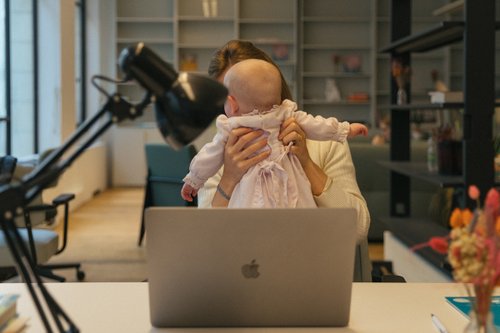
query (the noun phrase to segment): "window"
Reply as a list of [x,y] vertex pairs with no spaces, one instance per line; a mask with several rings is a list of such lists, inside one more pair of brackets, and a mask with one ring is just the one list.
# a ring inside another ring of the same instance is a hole
[[6,36],[7,38],[6,29],[7,24],[6,7],[6,0],[0,0],[0,51],[0,62],[0,156],[4,155],[8,153],[7,135],[8,129],[8,121],[7,102],[6,98],[7,94],[7,59]]
[[[43,45],[57,45],[58,41],[46,43],[47,39],[59,37],[59,13],[56,1],[42,2],[35,0],[0,0],[0,155],[10,154],[18,157],[32,154],[49,147],[57,146],[60,142],[60,135],[54,134],[59,127],[57,117],[54,112],[59,112],[57,105],[60,100],[60,92],[52,85],[48,87],[39,83],[45,82],[44,75],[49,75],[59,81],[58,70],[40,71],[41,59],[49,51],[38,46],[40,37],[44,41]],[[78,123],[83,122],[86,116],[85,107],[85,33],[85,0],[75,2],[75,72],[77,73],[75,109],[77,113],[76,119]],[[49,105],[41,103],[39,96],[50,97]],[[43,8],[39,8],[39,3],[43,4]],[[51,47],[52,52],[57,52]]]

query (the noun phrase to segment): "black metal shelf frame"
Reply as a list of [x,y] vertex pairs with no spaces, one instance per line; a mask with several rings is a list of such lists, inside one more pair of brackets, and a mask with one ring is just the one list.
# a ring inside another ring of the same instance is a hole
[[[474,0],[465,0],[464,9],[464,21],[445,22],[432,29],[411,35],[411,18],[412,0],[391,0],[391,44],[380,51],[390,53],[391,59],[397,58],[405,66],[411,66],[411,52],[424,52],[463,40],[464,68],[464,103],[452,103],[432,105],[396,105],[398,87],[395,80],[391,79],[391,133],[390,162],[382,163],[390,169],[390,216],[386,227],[410,247],[416,242],[425,240],[444,231],[436,229],[437,223],[415,222],[410,216],[410,178],[417,178],[444,186],[467,187],[472,184],[476,185],[484,196],[491,187],[495,186],[493,139],[492,126],[495,101],[495,31],[498,27],[495,15],[495,0],[487,0],[479,2]],[[458,108],[463,109],[463,172],[461,176],[449,176],[431,175],[425,171],[425,165],[413,165],[410,161],[410,111],[418,109],[431,109]],[[442,261],[432,253],[428,253],[423,257],[439,268]],[[411,86],[408,82],[404,88],[410,97]],[[472,207],[472,203],[464,197],[464,201]],[[467,191],[462,191],[465,197]],[[416,235],[417,230],[421,235]]]

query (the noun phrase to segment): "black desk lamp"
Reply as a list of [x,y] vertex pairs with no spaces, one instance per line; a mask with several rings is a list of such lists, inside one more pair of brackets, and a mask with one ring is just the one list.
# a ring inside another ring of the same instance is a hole
[[[160,132],[168,143],[174,147],[179,148],[189,143],[205,130],[214,118],[223,111],[223,105],[227,95],[225,87],[210,78],[187,73],[177,73],[170,64],[166,63],[142,43],[135,46],[124,49],[119,57],[119,64],[126,77],[125,81],[133,79],[139,83],[147,92],[142,101],[136,105],[127,102],[118,94],[111,95],[97,85],[95,86],[108,97],[106,104],[92,117],[79,127],[63,145],[54,151],[36,168],[18,183],[0,186],[0,223],[10,250],[20,275],[23,279],[33,300],[47,333],[58,332],[80,332],[76,326],[45,288],[28,251],[14,223],[15,216],[22,214],[23,208],[28,204],[47,186],[55,180],[98,138],[113,124],[128,119],[134,119],[142,115],[144,108],[152,102],[154,103],[156,119]],[[83,138],[94,125],[105,115],[109,115],[108,119],[94,132],[84,139]],[[101,76],[94,76],[93,83],[97,79],[118,82]],[[66,153],[70,154],[64,160],[60,160]],[[84,141],[74,148],[80,140]]]

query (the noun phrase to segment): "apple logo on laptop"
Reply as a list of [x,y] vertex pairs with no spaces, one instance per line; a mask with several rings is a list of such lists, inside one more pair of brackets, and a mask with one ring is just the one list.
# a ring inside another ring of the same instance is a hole
[[259,264],[257,264],[255,259],[253,259],[250,264],[246,264],[242,266],[241,270],[244,277],[247,278],[257,278],[260,274],[258,270],[259,266]]

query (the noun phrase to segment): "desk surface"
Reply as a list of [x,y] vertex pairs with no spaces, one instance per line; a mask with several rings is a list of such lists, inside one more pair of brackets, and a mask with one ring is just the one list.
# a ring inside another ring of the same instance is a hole
[[[467,319],[445,302],[444,296],[466,295],[462,285],[450,283],[439,284],[399,283],[354,283],[349,326],[344,328],[293,328],[294,333],[316,332],[350,333],[359,332],[381,333],[400,332],[410,333],[437,332],[431,322],[431,312],[438,316],[450,333],[463,331]],[[86,283],[46,283],[49,290],[63,308],[77,325],[83,333],[116,332],[124,333],[159,332],[218,332],[222,329],[155,329],[151,327],[149,319],[148,283]],[[28,332],[44,332],[40,321],[24,284],[1,283],[0,292],[8,292],[21,294],[18,304],[18,312],[22,315],[30,317]],[[231,328],[222,330],[228,332],[291,332],[290,328]]]

